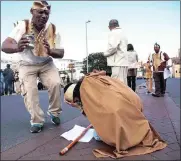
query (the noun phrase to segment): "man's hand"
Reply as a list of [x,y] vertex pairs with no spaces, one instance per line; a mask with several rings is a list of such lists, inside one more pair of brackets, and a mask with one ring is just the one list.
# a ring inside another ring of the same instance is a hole
[[27,48],[30,42],[31,41],[26,38],[22,37],[18,43],[18,51],[21,52],[26,48]]
[[51,51],[50,46],[46,39],[44,39],[43,44],[47,51],[47,54],[50,55],[51,55]]
[[18,43],[13,39],[9,37],[7,38],[6,38],[2,44],[2,51],[6,53],[12,54],[13,53],[22,52],[29,44],[29,40],[26,38],[21,38]]
[[63,58],[64,54],[64,49],[50,49],[50,45],[49,44],[46,39],[45,41],[44,39],[43,44],[44,46],[47,50],[47,54],[53,57],[54,58]]

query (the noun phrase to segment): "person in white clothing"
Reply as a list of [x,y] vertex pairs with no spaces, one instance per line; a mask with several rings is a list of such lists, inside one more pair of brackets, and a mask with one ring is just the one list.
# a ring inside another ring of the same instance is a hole
[[127,85],[127,77],[128,67],[127,48],[128,41],[127,39],[123,32],[123,31],[119,26],[119,24],[117,20],[113,19],[109,22],[109,28],[111,32],[109,33],[108,38],[108,47],[106,51],[104,52],[104,56],[107,57],[107,64],[109,67],[110,65],[112,70],[112,74],[111,76],[112,78],[116,78],[123,82]]
[[165,91],[166,91],[166,87],[167,79],[172,76],[171,75],[170,67],[172,67],[171,63],[171,59],[169,59],[167,63],[167,66],[164,70],[164,80],[165,84],[164,82],[165,87]]

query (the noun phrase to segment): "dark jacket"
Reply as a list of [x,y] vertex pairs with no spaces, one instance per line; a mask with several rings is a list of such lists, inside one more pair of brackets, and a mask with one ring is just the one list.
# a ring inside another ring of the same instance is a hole
[[4,81],[6,81],[10,82],[14,81],[14,73],[12,69],[11,68],[7,68],[3,71]]

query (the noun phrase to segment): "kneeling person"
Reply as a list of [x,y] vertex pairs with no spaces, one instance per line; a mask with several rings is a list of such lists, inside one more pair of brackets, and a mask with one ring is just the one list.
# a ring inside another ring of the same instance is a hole
[[98,157],[107,157],[118,158],[127,156],[147,154],[164,148],[168,145],[160,138],[160,136],[149,123],[142,112],[143,108],[143,105],[138,95],[122,82],[116,79],[106,76],[106,73],[103,71],[94,71],[82,79],[76,84],[68,84],[64,89],[64,98],[67,103],[80,109],[83,113],[88,119],[94,128],[101,140],[112,147],[111,151],[100,149],[94,149],[93,154]]

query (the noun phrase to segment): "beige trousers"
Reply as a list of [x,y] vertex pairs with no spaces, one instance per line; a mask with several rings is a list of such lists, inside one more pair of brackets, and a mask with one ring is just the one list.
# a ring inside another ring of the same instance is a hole
[[147,90],[150,92],[152,92],[152,84],[153,86],[152,78],[147,78],[146,81]]
[[46,64],[41,66],[30,66],[20,65],[19,71],[19,75],[21,90],[21,92],[24,97],[24,102],[27,109],[31,116],[31,122],[30,120],[31,125],[38,124],[43,125],[44,121],[44,113],[40,107],[39,102],[38,90],[37,85],[37,78],[38,76],[41,80],[42,84],[48,89],[49,99],[49,106],[48,110],[52,115],[57,116],[60,114],[61,110],[61,103],[60,96],[61,92],[60,88],[61,82],[58,71],[53,62],[50,62]]
[[20,85],[20,81],[19,80],[14,83],[15,89],[16,94],[20,94],[21,92]]
[[124,67],[120,66],[122,67],[112,67],[112,73],[111,77],[114,78],[118,79],[123,82],[123,83],[127,85],[127,81],[128,67]]

